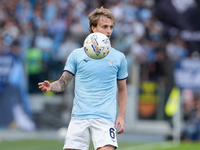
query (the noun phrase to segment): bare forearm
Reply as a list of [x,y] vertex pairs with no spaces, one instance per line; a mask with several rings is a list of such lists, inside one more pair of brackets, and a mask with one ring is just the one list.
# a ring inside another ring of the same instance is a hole
[[58,92],[64,91],[67,86],[73,77],[73,75],[68,72],[64,72],[60,78],[60,79],[52,83],[51,84],[51,91]]
[[127,92],[125,91],[119,91],[118,94],[118,100],[119,114],[120,117],[125,118],[126,107],[127,101]]

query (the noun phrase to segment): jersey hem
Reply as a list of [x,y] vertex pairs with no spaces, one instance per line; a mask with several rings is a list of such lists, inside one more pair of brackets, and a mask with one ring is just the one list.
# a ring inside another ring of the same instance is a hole
[[112,120],[107,118],[94,116],[91,116],[87,117],[83,117],[85,118],[79,117],[71,117],[71,120],[82,120],[95,119],[101,119],[99,118],[104,119],[112,123],[114,123],[116,122]]

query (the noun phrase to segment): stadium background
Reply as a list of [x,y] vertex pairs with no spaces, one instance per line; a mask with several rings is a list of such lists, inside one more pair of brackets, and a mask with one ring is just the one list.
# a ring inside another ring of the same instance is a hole
[[[196,0],[86,0],[1,0],[0,3],[0,140],[20,139],[34,137],[39,137],[48,138],[52,136],[59,138],[58,130],[68,126],[73,99],[73,81],[63,93],[51,93],[43,94],[38,88],[37,83],[47,79],[51,81],[57,80],[60,76],[63,70],[66,59],[72,50],[82,46],[84,38],[89,34],[88,14],[97,7],[103,6],[106,8],[110,8],[116,18],[116,21],[111,39],[112,46],[125,54],[128,62],[129,76],[127,83],[128,91],[128,101],[126,117],[126,131],[123,137],[118,136],[121,141],[125,140],[129,140],[137,142],[161,142],[173,139],[177,142],[181,141],[199,141],[198,136],[200,136],[200,97],[199,93],[200,83],[200,61],[199,57],[200,25],[200,2]],[[179,111],[174,111],[171,115],[167,115],[165,108],[171,92],[174,87],[180,88],[180,103],[175,103],[175,106],[180,107]]]

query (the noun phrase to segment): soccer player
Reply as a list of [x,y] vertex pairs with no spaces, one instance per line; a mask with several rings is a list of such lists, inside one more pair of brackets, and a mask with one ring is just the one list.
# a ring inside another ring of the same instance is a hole
[[[65,143],[63,149],[68,150],[72,149],[81,150],[88,150],[91,136],[92,138],[95,150],[115,150],[118,146],[116,137],[116,130],[119,124],[120,128],[117,133],[120,134],[124,132],[125,126],[124,119],[127,99],[126,78],[128,77],[127,68],[127,63],[124,54],[111,47],[109,54],[104,58],[96,60],[89,57],[85,54],[83,47],[82,48],[76,49],[71,53],[67,59],[64,69],[64,71],[60,79],[52,83],[45,81],[38,84],[40,89],[44,92],[52,91],[59,92],[64,90],[74,76],[75,76],[75,94],[71,118],[65,140]],[[105,34],[109,39],[113,31],[113,27],[115,22],[115,19],[110,10],[102,7],[97,9],[96,9],[89,15],[90,31],[91,33],[98,32]],[[119,112],[116,119],[117,103]]]

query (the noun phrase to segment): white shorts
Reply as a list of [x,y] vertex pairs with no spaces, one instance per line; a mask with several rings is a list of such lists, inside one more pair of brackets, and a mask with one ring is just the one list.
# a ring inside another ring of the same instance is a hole
[[65,140],[65,143],[63,149],[72,149],[87,150],[89,149],[90,141],[90,137],[92,137],[92,139],[95,150],[106,145],[113,145],[116,149],[118,146],[116,136],[116,130],[113,123],[105,119],[100,118],[98,119],[76,120],[71,120],[69,125]]

